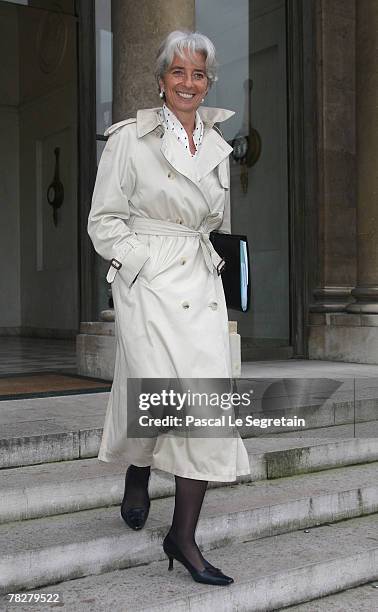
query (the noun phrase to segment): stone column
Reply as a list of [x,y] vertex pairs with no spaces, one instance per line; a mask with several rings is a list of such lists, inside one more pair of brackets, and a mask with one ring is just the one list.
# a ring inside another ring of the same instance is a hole
[[318,261],[313,264],[318,266],[318,285],[313,293],[314,301],[310,308],[311,312],[343,312],[351,299],[350,295],[356,281],[355,184],[355,49],[354,41],[355,31],[355,0],[346,0],[342,2],[334,0],[316,0],[316,62],[317,106],[317,165],[318,221]]
[[357,141],[357,285],[351,293],[357,302],[349,305],[347,311],[355,313],[367,313],[378,314],[378,4],[377,0],[357,0],[356,5],[356,29],[357,91],[356,110]]
[[[154,73],[156,52],[161,42],[168,33],[177,29],[193,30],[195,19],[195,0],[112,0],[111,13],[113,40],[113,110],[112,123],[135,116],[137,110],[161,105]],[[114,320],[114,310],[105,310],[100,313],[101,320],[108,322]]]
[[195,11],[195,0],[112,0],[113,60],[113,123],[126,118],[133,117],[138,109],[158,106],[161,101],[158,95],[158,89],[154,75],[155,58],[158,47],[165,36],[171,31],[178,29],[194,29]]

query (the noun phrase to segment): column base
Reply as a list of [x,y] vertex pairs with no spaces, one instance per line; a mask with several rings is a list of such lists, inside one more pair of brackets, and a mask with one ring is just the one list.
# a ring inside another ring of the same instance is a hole
[[310,305],[310,312],[344,312],[351,300],[352,287],[339,287],[334,286],[330,287],[321,287],[314,290],[313,295],[315,299],[314,303]]
[[115,323],[111,321],[100,321],[98,322],[82,322],[80,325],[80,332],[76,338],[76,349],[77,371],[79,375],[104,379],[109,381],[113,380],[115,361],[115,352],[116,348],[115,333]]
[[346,310],[351,313],[355,313],[378,314],[378,287],[357,287],[352,290],[351,295],[357,300],[353,303],[349,304]]
[[[108,380],[113,380],[115,361],[115,352],[116,348],[114,314],[114,310],[110,309],[102,312],[100,316],[102,320],[97,322],[82,322],[80,326],[80,333],[76,337],[77,371],[80,375]],[[241,340],[240,336],[237,332],[237,321],[229,321],[229,332],[232,375],[235,379],[241,376]]]
[[323,313],[314,313],[310,315],[309,336],[309,358],[313,359],[371,364],[378,364],[378,314]]

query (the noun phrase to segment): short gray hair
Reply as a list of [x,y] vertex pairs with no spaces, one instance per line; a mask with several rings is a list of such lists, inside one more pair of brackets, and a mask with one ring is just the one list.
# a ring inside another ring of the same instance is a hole
[[217,63],[215,47],[211,40],[206,36],[198,32],[176,30],[172,32],[164,39],[157,52],[155,74],[157,81],[163,77],[171,64],[175,54],[184,57],[184,50],[188,51],[189,57],[195,53],[202,53],[205,57],[206,73],[210,88],[217,79]]

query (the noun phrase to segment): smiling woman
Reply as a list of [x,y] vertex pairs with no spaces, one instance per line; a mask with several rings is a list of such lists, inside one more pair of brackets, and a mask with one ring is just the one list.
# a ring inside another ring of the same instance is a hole
[[197,149],[193,136],[194,131],[197,126],[193,122],[193,118],[199,105],[203,102],[208,89],[208,80],[206,74],[205,56],[201,53],[197,52],[191,57],[187,56],[182,58],[177,54],[174,55],[171,67],[159,80],[162,97],[164,96],[166,105],[179,120],[187,135],[190,151],[194,155]]
[[212,230],[230,232],[229,155],[232,149],[215,128],[214,123],[224,121],[234,114],[230,111],[200,106],[216,76],[215,47],[205,35],[189,32],[172,32],[158,51],[156,74],[157,82],[165,102],[162,108],[139,110],[135,119],[124,120],[110,127],[105,133],[109,137],[100,162],[87,229],[97,251],[112,262],[106,279],[111,283],[116,318],[117,346],[115,373],[107,411],[99,457],[101,461],[122,463],[128,466],[121,514],[128,526],[136,530],[144,526],[150,510],[148,487],[151,466],[174,474],[176,483],[175,507],[172,526],[164,541],[164,550],[172,563],[173,557],[184,564],[196,581],[210,584],[227,585],[234,581],[204,559],[195,541],[195,531],[208,481],[235,481],[237,476],[250,473],[248,454],[237,430],[219,437],[179,437],[170,431],[148,438],[127,437],[129,424],[138,417],[138,402],[128,395],[127,380],[132,378],[205,379],[207,392],[211,389],[211,379],[224,379],[226,387],[230,387],[231,365],[227,312],[219,265],[222,261],[208,237]]
[[160,90],[160,97],[164,99],[166,106],[181,123],[181,130],[186,132],[185,136],[188,148],[193,156],[197,151],[198,147],[193,134],[196,128],[200,130],[200,122],[196,116],[197,109],[204,99],[211,85],[216,78],[215,50],[211,42],[197,33],[192,34],[192,39],[187,47],[183,46],[182,32],[172,32],[167,38],[164,45],[159,49],[157,60],[156,76]]

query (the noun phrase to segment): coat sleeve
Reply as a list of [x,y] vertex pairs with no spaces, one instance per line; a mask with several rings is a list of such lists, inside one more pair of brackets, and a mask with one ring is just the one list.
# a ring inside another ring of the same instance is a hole
[[220,180],[225,190],[225,203],[222,223],[217,230],[218,232],[231,234],[231,215],[230,192],[230,163],[228,158],[224,165],[223,171],[220,169]]
[[[130,216],[129,201],[135,185],[135,168],[131,154],[132,146],[132,128],[125,127],[111,134],[106,144],[99,163],[87,226],[87,230],[96,252],[102,257],[109,261],[115,259],[122,264],[122,275],[130,287],[149,256],[148,247],[139,241],[135,233],[129,230],[127,223]],[[108,282],[112,282],[117,272],[116,268],[111,265],[107,277]]]

